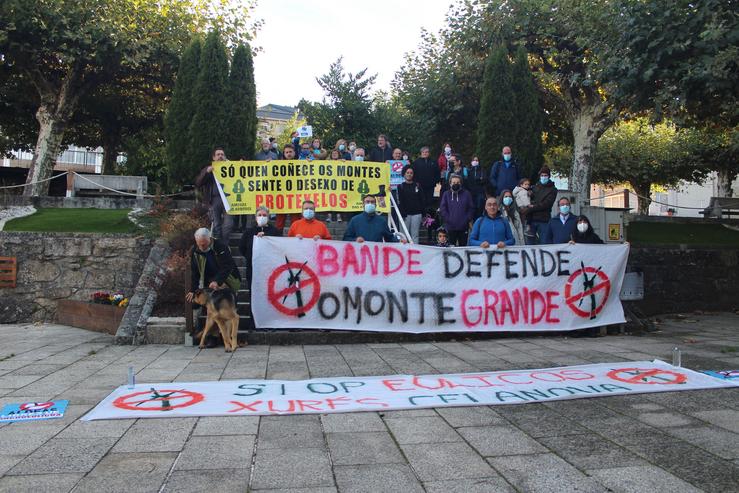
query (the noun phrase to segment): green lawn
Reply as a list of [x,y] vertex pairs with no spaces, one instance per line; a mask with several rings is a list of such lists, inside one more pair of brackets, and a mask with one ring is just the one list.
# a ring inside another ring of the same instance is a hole
[[12,220],[6,223],[4,231],[53,232],[86,232],[109,233],[134,233],[138,228],[126,217],[131,209],[91,209],[49,208],[47,209],[40,209],[32,215]]
[[729,229],[719,224],[690,224],[647,222],[631,222],[627,228],[627,240],[636,245],[679,244],[730,246],[739,246],[739,231]]

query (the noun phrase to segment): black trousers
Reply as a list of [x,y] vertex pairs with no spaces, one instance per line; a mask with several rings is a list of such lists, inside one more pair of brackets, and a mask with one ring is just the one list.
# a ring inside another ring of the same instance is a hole
[[467,230],[460,230],[456,231],[448,230],[448,241],[451,246],[467,246],[468,242],[468,234]]

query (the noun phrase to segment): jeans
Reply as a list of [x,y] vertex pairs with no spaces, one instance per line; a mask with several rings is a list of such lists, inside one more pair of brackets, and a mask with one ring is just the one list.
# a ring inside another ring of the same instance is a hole
[[220,199],[215,199],[209,211],[211,222],[212,220],[212,236],[222,241],[227,247],[230,242],[230,237],[233,230],[234,222],[234,216],[229,215],[225,210],[223,204]]
[[413,243],[418,244],[419,242],[419,232],[422,218],[422,214],[415,214],[413,215],[408,215],[403,218],[407,229],[412,239]]

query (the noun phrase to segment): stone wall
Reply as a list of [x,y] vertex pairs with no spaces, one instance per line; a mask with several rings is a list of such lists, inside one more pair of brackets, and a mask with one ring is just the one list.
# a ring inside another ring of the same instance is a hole
[[734,310],[739,308],[739,248],[705,248],[695,249],[678,246],[661,246],[659,247],[632,247],[628,263],[629,267],[642,270],[644,274],[645,300],[636,303],[638,307],[647,315],[703,310],[707,311]]
[[89,300],[92,293],[98,291],[121,291],[129,297],[137,283],[152,244],[151,240],[130,235],[110,234],[57,233],[0,232],[0,256],[17,257],[17,288],[0,289],[0,323],[40,321],[52,321],[55,315],[57,299]]

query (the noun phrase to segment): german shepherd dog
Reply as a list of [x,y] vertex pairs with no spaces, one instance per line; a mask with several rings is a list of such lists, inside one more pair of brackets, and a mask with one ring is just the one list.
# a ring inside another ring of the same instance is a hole
[[198,289],[193,296],[193,302],[206,307],[207,311],[207,316],[204,329],[200,338],[199,349],[205,348],[205,341],[207,336],[212,329],[214,325],[217,325],[223,339],[226,352],[232,352],[236,350],[237,346],[237,334],[239,323],[239,317],[236,307],[236,299],[235,295],[231,289],[226,288],[217,290],[203,289]]

